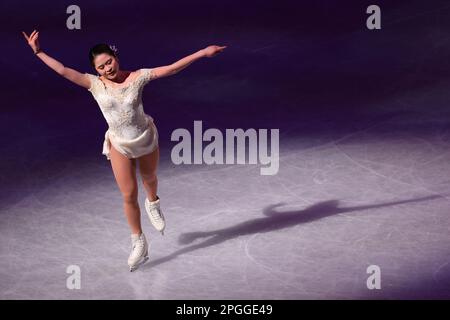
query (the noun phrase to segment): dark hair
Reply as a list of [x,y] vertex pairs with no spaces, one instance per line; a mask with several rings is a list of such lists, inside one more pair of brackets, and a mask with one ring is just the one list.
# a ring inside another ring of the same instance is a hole
[[104,53],[108,54],[116,58],[117,58],[116,50],[115,52],[109,45],[102,43],[100,44],[98,44],[91,48],[89,52],[89,60],[92,66],[95,68],[94,60],[96,56]]

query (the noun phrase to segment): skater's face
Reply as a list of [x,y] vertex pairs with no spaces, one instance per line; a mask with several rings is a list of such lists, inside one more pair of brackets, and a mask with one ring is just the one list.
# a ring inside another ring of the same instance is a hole
[[119,63],[117,58],[106,53],[103,53],[95,57],[94,62],[95,68],[98,73],[102,76],[109,79],[113,79],[117,77],[119,69]]

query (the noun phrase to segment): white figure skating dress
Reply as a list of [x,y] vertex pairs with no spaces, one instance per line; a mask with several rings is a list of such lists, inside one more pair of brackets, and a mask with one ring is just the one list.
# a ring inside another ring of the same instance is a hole
[[142,98],[142,92],[144,87],[147,83],[155,78],[152,69],[140,69],[138,75],[126,87],[114,88],[106,85],[100,80],[98,76],[86,73],[91,82],[91,87],[88,89],[96,100],[109,127],[105,134],[102,153],[110,160],[110,152],[111,144],[121,153],[130,159],[136,158],[154,151],[158,145],[159,136],[156,126],[152,117],[146,114],[143,109]]

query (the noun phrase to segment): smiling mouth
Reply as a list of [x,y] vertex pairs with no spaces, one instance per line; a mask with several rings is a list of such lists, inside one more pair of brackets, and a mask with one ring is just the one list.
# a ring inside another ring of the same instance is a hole
[[110,73],[106,73],[109,75],[115,74],[114,73],[114,71]]

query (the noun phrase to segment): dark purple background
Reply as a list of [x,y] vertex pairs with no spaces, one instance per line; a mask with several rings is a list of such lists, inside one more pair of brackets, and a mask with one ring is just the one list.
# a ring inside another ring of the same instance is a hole
[[[41,46],[49,55],[82,72],[96,73],[89,66],[87,54],[90,47],[99,42],[115,44],[119,50],[122,67],[129,70],[170,64],[210,44],[227,45],[227,49],[216,58],[199,60],[175,76],[150,83],[144,94],[144,109],[155,118],[160,129],[162,147],[170,145],[170,133],[177,127],[191,128],[194,120],[203,120],[205,127],[230,128],[280,128],[282,140],[293,138],[297,135],[314,134],[324,130],[345,130],[398,111],[379,106],[382,102],[399,93],[433,85],[447,76],[449,69],[449,47],[446,43],[449,21],[445,1],[434,1],[432,5],[424,1],[377,2],[382,8],[382,30],[370,31],[365,27],[366,9],[372,1],[236,1],[221,3],[209,1],[171,1],[167,2],[139,1],[110,1],[106,2],[78,1],[82,15],[82,30],[68,30],[65,25],[67,16],[65,10],[71,1],[45,2],[2,2],[2,51],[1,55],[2,83],[2,121],[7,123],[3,136],[7,144],[22,135],[52,135],[68,129],[92,133],[92,139],[80,142],[72,141],[73,145],[96,153],[102,141],[106,123],[90,93],[57,75],[34,56],[19,31],[31,32],[35,27],[40,30]],[[298,122],[298,130],[284,136],[283,127],[288,122]]]

